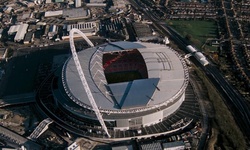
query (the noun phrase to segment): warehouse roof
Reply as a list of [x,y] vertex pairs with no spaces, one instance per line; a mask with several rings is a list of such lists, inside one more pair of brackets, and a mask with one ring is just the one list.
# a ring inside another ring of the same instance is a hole
[[66,20],[82,19],[90,17],[90,11],[88,9],[80,8],[75,8],[73,9],[67,9],[63,10],[63,17],[67,19]]
[[9,28],[8,33],[8,35],[11,35],[15,33],[19,30],[20,26],[21,25],[13,25]]
[[45,17],[51,17],[63,15],[63,10],[59,10],[57,11],[46,11],[45,13]]
[[25,35],[27,31],[28,26],[30,25],[26,24],[21,24],[19,29],[18,30],[16,35],[14,39],[14,41],[21,42],[19,41],[23,40]]

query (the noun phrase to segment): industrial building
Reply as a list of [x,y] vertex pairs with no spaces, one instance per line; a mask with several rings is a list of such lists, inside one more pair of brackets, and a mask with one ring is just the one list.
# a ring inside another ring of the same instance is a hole
[[26,33],[29,25],[27,24],[20,24],[22,25],[13,26],[15,27],[11,28],[10,29],[8,32],[9,36],[10,35],[16,32],[16,34],[14,38],[14,41],[17,42],[21,42],[23,40]]
[[55,11],[46,11],[45,13],[45,17],[56,17],[64,15],[63,14],[63,10],[59,10]]
[[32,42],[33,42],[34,38],[34,33],[30,31],[31,32],[27,32],[23,41],[24,44],[28,44]]
[[50,27],[49,25],[48,35],[49,39],[51,39],[56,35],[58,31],[58,27],[55,25],[51,25]]
[[116,9],[122,9],[126,8],[126,5],[130,3],[129,2],[125,0],[123,1],[117,0],[113,0],[113,6],[114,4],[113,8]]
[[96,22],[82,22],[75,24],[71,24],[67,25],[67,29],[68,33],[71,29],[75,28],[81,30],[87,30],[92,29],[90,30],[95,29],[98,27],[98,26]]
[[8,14],[12,11],[13,11],[13,8],[11,7],[5,7],[3,10],[4,12]]
[[132,23],[134,30],[136,34],[136,37],[138,41],[145,41],[152,40],[156,38],[157,37],[153,35],[153,31],[150,28],[148,24],[144,24],[140,22],[136,22]]
[[45,3],[47,4],[52,3],[52,0],[46,0]]
[[0,29],[0,40],[2,38],[3,30],[4,29]]
[[103,0],[90,0],[89,3],[86,4],[86,6],[91,7],[106,7],[107,3],[106,5],[106,1],[105,4]]
[[163,143],[163,150],[183,150],[188,147],[185,147],[185,143],[182,141],[176,141],[174,142]]
[[55,3],[62,3],[66,1],[63,0],[55,0]]
[[131,145],[125,145],[123,146],[114,146],[113,145],[112,150],[133,150],[133,146]]
[[90,10],[88,9],[80,8],[77,8],[73,9],[67,9],[63,10],[63,16],[65,19],[66,20],[73,20],[86,19],[91,17]]
[[92,34],[98,31],[98,23],[96,22],[79,22],[81,23],[67,25],[67,29],[68,33],[71,29],[75,28],[78,29],[84,33],[88,35],[86,36],[92,35],[94,35]]
[[75,6],[76,8],[81,7],[81,0],[75,0]]
[[17,30],[18,31],[20,27],[20,25],[13,25],[9,28],[8,33],[8,35],[12,35],[16,34]]
[[[68,32],[72,29],[74,29],[72,28],[78,29],[82,32],[87,36],[92,36],[96,35],[96,34],[99,30],[98,26],[99,28],[98,22],[80,22],[76,24],[70,24],[66,26]],[[64,35],[63,37],[62,35],[62,40],[67,40],[69,39],[69,35]],[[74,37],[77,38],[81,37],[81,36],[77,34],[76,33]]]

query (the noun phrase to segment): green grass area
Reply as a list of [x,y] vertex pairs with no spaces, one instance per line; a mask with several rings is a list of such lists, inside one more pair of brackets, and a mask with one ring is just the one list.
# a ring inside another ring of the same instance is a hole
[[113,83],[117,83],[131,81],[138,79],[142,79],[142,78],[141,74],[137,71],[129,71],[127,72],[118,72],[105,74],[107,81],[109,84]]
[[[198,48],[201,49],[202,47],[206,42],[208,38],[217,38],[217,26],[215,21],[201,20],[168,20],[167,23],[170,26],[174,29],[182,36],[188,39],[193,44]],[[209,50],[214,51],[217,49],[214,47],[206,45],[206,49],[211,49]],[[204,50],[204,47],[203,48]]]
[[[196,70],[196,74],[197,74],[199,78],[201,78],[208,92],[208,95],[210,100],[213,105],[214,110],[215,114],[214,118],[212,118],[211,117],[212,121],[211,127],[218,131],[219,131],[218,138],[216,139],[218,139],[215,145],[215,149],[233,149],[242,150],[246,149],[246,142],[242,133],[236,123],[231,113],[225,104],[223,100],[220,95],[211,82],[207,79],[205,75],[201,70],[197,69]],[[209,141],[213,143],[215,142],[213,141]]]

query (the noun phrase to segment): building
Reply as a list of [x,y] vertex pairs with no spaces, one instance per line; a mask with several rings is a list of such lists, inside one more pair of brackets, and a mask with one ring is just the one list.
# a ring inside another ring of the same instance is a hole
[[148,24],[146,24],[139,22],[136,22],[132,23],[134,30],[136,34],[136,37],[138,41],[146,41],[156,39],[156,37],[157,36],[153,35],[153,31],[150,28]]
[[81,7],[81,0],[75,0],[75,6],[76,8]]
[[165,143],[161,144],[163,145],[163,150],[184,150],[185,148],[185,143],[182,141],[176,141],[174,142]]
[[33,2],[29,2],[27,6],[30,8],[35,6],[35,3]]
[[56,17],[64,15],[63,14],[63,10],[60,10],[56,11],[46,11],[45,13],[45,17]]
[[80,22],[76,24],[71,24],[67,25],[67,29],[68,33],[71,29],[75,28],[78,29],[83,32],[86,36],[91,36],[95,35],[98,30],[99,30],[98,27],[99,26],[97,22]]
[[155,143],[141,144],[140,146],[141,150],[162,150],[162,147],[160,142],[155,142]]
[[64,149],[67,150],[81,150],[81,147],[75,142],[74,142],[66,148]]
[[133,150],[133,146],[131,145],[125,145],[123,146],[116,146],[112,147],[112,150]]
[[29,25],[27,24],[21,24],[20,27],[19,27],[17,32],[14,38],[14,41],[17,42],[21,42],[23,40],[26,33]]
[[46,0],[45,3],[47,4],[52,3],[52,0]]
[[63,3],[65,1],[63,0],[55,0],[55,3]]
[[23,43],[25,44],[29,44],[29,43],[33,42],[34,38],[34,33],[32,32],[27,32],[24,39]]
[[80,8],[76,8],[74,9],[67,9],[63,10],[63,17],[67,20],[75,20],[86,19],[91,17],[90,10],[88,9]]
[[3,30],[4,29],[0,29],[0,40],[2,38]]
[[51,39],[56,35],[58,31],[58,27],[56,25],[52,25],[49,27],[48,34],[49,39]]
[[86,6],[89,7],[106,7],[108,5],[105,3],[87,3]]
[[106,2],[105,4],[103,0],[90,0],[89,3],[86,4],[86,6],[91,7],[106,7]]
[[34,0],[34,3],[37,5],[39,5],[43,3],[45,1],[43,0]]
[[12,35],[16,34],[17,30],[18,31],[20,27],[20,25],[13,25],[9,28],[8,33],[8,35]]
[[[0,48],[0,62],[5,59],[6,59],[6,53],[7,49]],[[0,81],[5,72],[3,72],[5,71],[1,69],[1,66],[0,69]]]
[[6,7],[2,10],[7,14],[11,13],[10,12],[14,10],[12,7]]
[[35,32],[37,28],[37,25],[36,25],[31,24],[31,26],[30,24],[27,31],[29,32],[31,31]]
[[[79,60],[90,91],[106,125],[111,136],[109,140],[124,140],[134,138],[145,138],[165,134],[173,133],[186,127],[192,121],[184,117],[178,126],[174,126],[164,129],[159,129],[152,133],[146,132],[146,128],[150,128],[165,122],[167,117],[178,110],[185,98],[185,89],[187,88],[189,77],[187,67],[184,60],[172,49],[164,45],[149,43],[137,43],[121,41],[122,42],[113,42],[83,50],[78,53]],[[55,75],[57,79],[52,81],[55,88],[51,89],[54,104],[50,105],[48,109],[45,105],[39,105],[40,103],[47,102],[47,97],[43,90],[48,90],[48,87],[42,86],[38,92],[38,105],[49,115],[54,115],[61,114],[55,120],[61,126],[77,134],[95,138],[103,139],[106,135],[94,112],[85,87],[81,84],[73,58],[69,58],[62,68],[61,73]],[[51,113],[51,105],[59,112],[55,113]],[[79,119],[79,122],[71,124],[72,122]],[[63,121],[59,117],[63,116]],[[48,84],[52,82],[48,80]]]
[[125,9],[127,4],[128,4],[130,3],[126,0],[122,1],[118,0],[113,0],[114,7],[113,5],[114,9]]
[[97,30],[98,24],[95,22],[80,22],[76,24],[71,24],[67,25],[67,29],[68,33],[71,29],[75,28],[78,29],[82,31],[87,30],[95,30],[93,31]]

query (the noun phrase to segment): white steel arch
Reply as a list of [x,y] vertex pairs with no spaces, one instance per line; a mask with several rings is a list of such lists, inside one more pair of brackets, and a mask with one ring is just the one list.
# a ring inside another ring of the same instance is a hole
[[92,42],[88,39],[86,35],[79,30],[74,28],[70,30],[69,41],[70,39],[70,46],[73,58],[74,61],[79,75],[83,86],[87,94],[88,98],[89,99],[95,113],[102,127],[110,139],[111,136],[108,132],[107,128],[105,124],[101,114],[96,103],[90,90],[89,86],[87,82],[84,74],[80,63],[79,60],[75,47],[74,40],[74,33],[77,33],[83,37],[86,42],[92,47],[94,46]]

